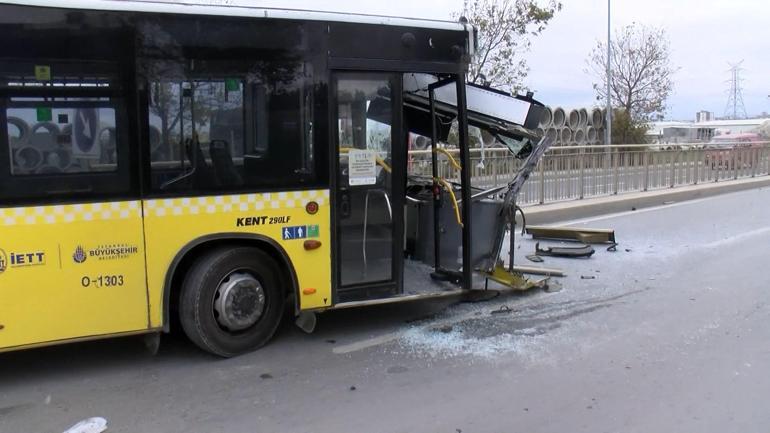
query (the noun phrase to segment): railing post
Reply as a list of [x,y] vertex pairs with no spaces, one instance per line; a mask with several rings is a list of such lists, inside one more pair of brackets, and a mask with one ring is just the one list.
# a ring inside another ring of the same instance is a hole
[[620,152],[620,148],[615,148],[613,153],[612,150],[610,154],[614,156],[612,163],[613,171],[612,170],[613,182],[613,195],[617,195],[619,188],[619,175],[618,170],[619,172],[620,156],[621,156]]
[[539,203],[544,205],[545,199],[545,167],[548,156],[544,155],[542,159],[540,160],[539,164]]
[[738,179],[738,175],[739,171],[738,162],[741,158],[738,157],[740,152],[741,153],[742,153],[742,149],[738,148],[733,153],[733,179],[736,180]]
[[494,187],[498,187],[498,173],[500,169],[500,163],[505,161],[506,157],[504,156],[503,155],[502,162],[500,157],[496,155],[492,157],[494,162],[493,165],[493,183]]
[[642,151],[642,165],[644,168],[644,184],[642,187],[642,191],[646,191],[650,186],[650,159],[648,154],[649,150],[645,147]]
[[584,180],[585,182],[584,175],[584,149],[581,148],[579,152],[579,159],[578,164],[579,162],[579,199],[584,199]]
[[675,164],[676,158],[678,155],[678,151],[674,151],[676,152],[672,152],[670,159],[671,164],[670,165],[670,188],[674,188],[675,186]]
[[694,178],[692,183],[694,184],[692,185],[697,185],[699,180],[700,180],[700,170],[697,169],[700,167],[701,156],[700,151],[699,149],[695,149],[695,151],[693,154],[693,164],[695,164],[695,167],[693,169],[693,174]]

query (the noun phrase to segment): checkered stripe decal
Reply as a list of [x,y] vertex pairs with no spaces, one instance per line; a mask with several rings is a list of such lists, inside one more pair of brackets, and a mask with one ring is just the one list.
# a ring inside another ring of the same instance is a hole
[[[182,215],[213,214],[224,212],[241,212],[253,210],[287,209],[304,207],[307,202],[313,200],[322,206],[329,203],[329,190],[304,191],[201,197],[147,200],[145,204],[145,217],[161,217]],[[0,224],[7,226],[72,223],[76,222],[138,218],[143,214],[139,201],[120,202],[26,207],[0,209]]]
[[307,202],[313,200],[322,206],[328,203],[329,195],[329,190],[304,191],[218,196],[149,200],[145,202],[145,217],[162,217],[186,215],[211,214],[234,212],[243,212],[255,210],[303,208]]
[[89,221],[110,220],[136,218],[141,215],[140,201],[95,203],[85,204],[26,207],[0,209],[0,223],[6,226],[49,224],[56,224]]

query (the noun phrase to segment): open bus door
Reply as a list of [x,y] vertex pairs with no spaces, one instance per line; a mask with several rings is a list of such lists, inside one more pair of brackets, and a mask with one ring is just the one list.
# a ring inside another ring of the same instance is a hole
[[403,213],[404,143],[401,131],[401,75],[393,73],[357,72],[337,72],[333,77],[336,115],[337,165],[337,202],[338,302],[388,297],[399,294],[402,287],[402,253]]
[[[337,181],[336,198],[337,220],[337,256],[338,283],[336,303],[396,297],[404,294],[406,172],[408,128],[404,124],[403,88],[405,75],[400,73],[357,72],[336,72],[333,79],[336,116]],[[459,123],[461,161],[467,162],[467,122],[462,108],[455,116]],[[454,271],[451,280],[466,289],[470,289],[472,270],[468,264],[462,271]],[[470,171],[463,169],[460,184],[470,185]],[[463,229],[463,243],[470,243],[470,230]],[[462,209],[463,219],[470,223],[470,209]],[[470,188],[461,188],[463,196],[468,195],[466,202],[470,202]],[[454,85],[458,80],[454,77],[441,81]],[[461,75],[457,89],[464,90],[464,80]],[[458,105],[464,108],[464,102],[459,101]]]

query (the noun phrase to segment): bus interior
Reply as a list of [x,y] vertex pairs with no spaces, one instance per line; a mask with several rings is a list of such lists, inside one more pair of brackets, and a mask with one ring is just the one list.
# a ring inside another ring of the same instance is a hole
[[[530,96],[514,96],[492,89],[461,82],[465,92],[467,110],[458,109],[458,81],[455,77],[429,74],[405,73],[402,77],[401,107],[404,149],[392,149],[394,128],[391,90],[387,81],[362,82],[363,77],[352,77],[351,88],[338,87],[339,121],[339,236],[341,284],[338,288],[340,307],[451,295],[485,284],[485,277],[474,272],[494,268],[499,257],[492,251],[498,234],[506,229],[502,215],[504,188],[483,189],[463,179],[463,166],[469,166],[468,154],[460,146],[460,116],[467,118],[466,128],[474,128],[505,147],[519,159],[525,159],[539,146],[548,146],[534,133],[542,105]],[[369,158],[370,173],[359,173],[362,159]],[[442,165],[454,168],[453,175],[440,174]],[[465,260],[470,260],[471,278],[467,278]],[[465,213],[463,203],[471,203]],[[463,236],[467,228],[470,240]],[[396,284],[377,284],[389,281]]]

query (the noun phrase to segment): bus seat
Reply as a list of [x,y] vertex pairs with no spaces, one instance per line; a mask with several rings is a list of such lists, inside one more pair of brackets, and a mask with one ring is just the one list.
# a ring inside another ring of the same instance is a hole
[[234,163],[230,151],[228,141],[216,139],[210,142],[209,152],[213,166],[215,175],[221,185],[230,186],[238,186],[243,184],[243,180]]
[[[219,186],[212,170],[209,166],[201,149],[199,140],[188,138],[186,142],[187,157],[192,165],[196,166],[192,180],[193,188],[199,189],[214,186]],[[196,155],[192,155],[194,151]],[[195,162],[197,159],[197,167]]]

